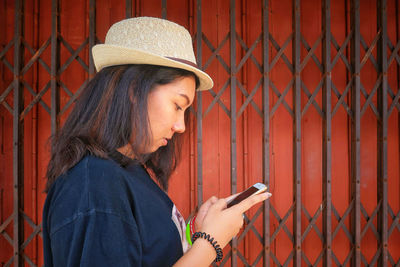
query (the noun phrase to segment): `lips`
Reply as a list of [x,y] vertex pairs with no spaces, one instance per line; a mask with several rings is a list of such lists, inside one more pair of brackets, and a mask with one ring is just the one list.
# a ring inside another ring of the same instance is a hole
[[162,141],[162,145],[165,146],[168,144],[169,139],[165,138],[163,138]]
[[166,146],[168,143],[172,138],[172,136],[170,137],[165,137],[161,138],[161,146]]

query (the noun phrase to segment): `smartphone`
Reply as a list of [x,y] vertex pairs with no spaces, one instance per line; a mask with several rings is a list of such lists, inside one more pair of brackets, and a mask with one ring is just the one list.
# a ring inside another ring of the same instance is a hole
[[257,183],[252,186],[238,195],[233,199],[227,203],[227,208],[239,203],[250,196],[254,195],[259,194],[266,191],[267,190],[267,186],[261,183]]

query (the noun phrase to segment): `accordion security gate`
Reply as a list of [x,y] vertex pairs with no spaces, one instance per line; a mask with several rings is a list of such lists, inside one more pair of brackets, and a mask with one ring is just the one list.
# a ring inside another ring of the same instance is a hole
[[88,48],[103,40],[107,29],[114,22],[126,17],[149,16],[168,18],[187,27],[192,34],[199,65],[213,77],[215,85],[212,90],[197,94],[187,130],[182,163],[174,175],[170,189],[171,196],[186,217],[210,195],[226,196],[243,189],[255,182],[265,182],[273,194],[271,200],[246,213],[244,228],[226,249],[221,266],[322,266],[400,266],[400,167],[400,126],[399,122],[400,74],[399,2],[395,0],[285,1],[264,0],[218,1],[193,0],[131,1],[4,0],[0,9],[1,44],[0,53],[0,143],[0,262],[1,266],[43,266],[41,242],[41,211],[44,199],[45,170],[48,157],[46,140],[62,123],[87,80],[95,73]]

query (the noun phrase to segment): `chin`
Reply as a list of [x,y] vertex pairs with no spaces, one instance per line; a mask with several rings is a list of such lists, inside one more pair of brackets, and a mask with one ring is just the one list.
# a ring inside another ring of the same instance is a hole
[[156,152],[160,147],[161,146],[154,146],[156,147],[149,148],[147,152],[148,154]]
[[168,143],[165,145],[161,143],[159,145],[155,144],[149,147],[148,146],[147,152],[148,154],[153,153],[160,149],[164,148],[168,146]]

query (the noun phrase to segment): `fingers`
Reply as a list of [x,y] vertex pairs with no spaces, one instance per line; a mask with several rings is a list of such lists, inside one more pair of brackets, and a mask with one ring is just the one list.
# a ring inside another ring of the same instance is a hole
[[211,196],[213,197],[209,198],[208,202],[209,200],[211,204],[215,204],[218,200],[219,199],[215,196]]
[[225,209],[226,209],[227,203],[225,199],[223,198],[222,198],[218,200],[213,204],[209,207],[208,214],[214,214],[214,215],[219,213]]
[[226,208],[227,204],[226,200],[223,198],[220,199],[214,203],[213,207],[217,210],[222,210]]
[[215,196],[210,197],[206,202],[204,202],[203,206],[207,207],[207,209],[218,201],[218,198]]
[[208,212],[208,211],[212,205],[218,201],[218,198],[214,196],[212,196],[212,197],[202,204],[197,213],[197,218],[195,221],[195,227],[196,229],[200,229],[202,226],[204,218]]
[[256,204],[264,201],[272,196],[272,194],[268,192],[267,192],[251,196],[232,207],[240,210],[240,212],[244,213],[246,211]]
[[207,200],[207,201],[202,204],[198,212],[198,213],[202,213],[202,212],[206,213],[209,208],[218,201],[218,198],[214,196],[213,196],[211,197]]

